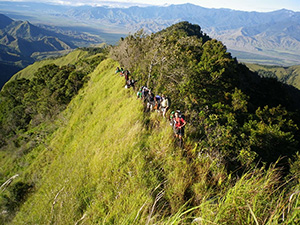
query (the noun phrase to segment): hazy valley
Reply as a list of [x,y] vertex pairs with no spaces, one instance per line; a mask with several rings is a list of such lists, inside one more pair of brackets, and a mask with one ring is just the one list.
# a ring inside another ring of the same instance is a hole
[[[142,28],[146,32],[156,32],[171,25],[180,21],[188,21],[192,23],[199,24],[208,35],[221,41],[226,45],[229,51],[234,50],[233,55],[243,62],[248,62],[266,64],[285,65],[294,65],[300,63],[299,53],[300,45],[299,35],[300,31],[300,13],[287,10],[282,10],[266,13],[237,11],[225,9],[209,9],[190,4],[177,5],[173,5],[162,7],[155,6],[149,7],[132,7],[124,8],[99,6],[99,7],[84,6],[74,7],[69,6],[49,5],[34,3],[24,3],[20,4],[11,2],[1,2],[2,12],[14,18],[19,18],[37,23],[46,24],[54,24],[57,26],[68,27],[79,30],[89,28],[91,29],[87,32],[102,36],[104,41],[109,44],[116,43],[121,35],[126,35],[130,32],[133,33]],[[113,37],[108,37],[107,34],[118,34]],[[43,14],[40,13],[42,8]]]

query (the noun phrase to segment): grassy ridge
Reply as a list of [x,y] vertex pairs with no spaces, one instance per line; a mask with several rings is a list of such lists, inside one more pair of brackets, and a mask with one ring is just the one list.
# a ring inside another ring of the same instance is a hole
[[[199,224],[235,224],[276,224],[282,221],[282,213],[287,218],[283,224],[297,222],[298,193],[294,198],[293,206],[286,212],[292,191],[279,187],[279,172],[272,168],[266,170],[257,168],[247,172],[239,178],[227,173],[222,156],[200,151],[198,147],[186,137],[185,151],[177,148],[172,137],[172,131],[167,121],[155,113],[144,115],[142,103],[136,99],[133,91],[124,88],[124,79],[114,74],[116,63],[110,59],[104,61],[91,73],[89,82],[72,101],[57,121],[59,128],[47,141],[22,158],[27,164],[21,172],[19,168],[14,168],[12,175],[17,172],[21,175],[17,180],[35,184],[34,189],[13,219],[12,224],[181,224],[195,222]],[[13,164],[13,159],[6,167]]]
[[[192,191],[196,194],[197,202],[209,198],[213,191],[206,191],[216,182],[221,184],[225,174],[223,167],[215,168],[211,161],[204,160],[191,163],[187,159],[183,152],[175,146],[172,137],[172,131],[167,121],[154,113],[150,115],[144,114],[141,102],[134,97],[134,93],[130,90],[123,88],[124,80],[114,74],[115,62],[106,59],[92,74],[88,86],[71,102],[68,108],[60,118],[61,127],[54,134],[45,146],[40,146],[25,157],[30,162],[30,166],[22,173],[19,179],[35,184],[35,191],[24,204],[13,220],[12,224],[48,224],[72,224],[82,220],[89,224],[103,223],[112,224],[143,224],[156,222],[164,224],[181,220],[180,212],[186,209],[186,202],[190,201]],[[207,176],[210,172],[217,177],[208,181]]]
[[[71,116],[68,124],[57,131],[49,145],[48,149],[41,153],[37,163],[41,166],[47,161],[40,183],[37,187],[37,193],[28,200],[15,219],[14,223],[19,224],[39,222],[41,225],[50,221],[57,224],[68,224],[72,221],[75,222],[81,218],[85,212],[88,216],[86,220],[94,221],[114,221],[121,219],[131,221],[136,217],[139,209],[145,202],[150,201],[148,194],[152,191],[147,189],[158,184],[155,177],[151,181],[143,169],[146,163],[142,154],[143,142],[143,119],[141,105],[123,89],[123,81],[113,73],[115,66],[111,61],[105,61],[93,72],[89,85],[70,105],[67,111]],[[26,172],[33,177],[37,164]],[[127,212],[132,212],[132,215],[127,215]],[[149,181],[155,185],[148,185]]]
[[32,78],[35,72],[37,72],[38,68],[40,68],[51,63],[53,63],[59,66],[63,66],[65,65],[72,64],[82,58],[88,53],[86,52],[79,49],[72,51],[71,53],[61,57],[59,57],[56,59],[48,59],[36,62],[33,64],[28,66],[14,75],[10,80],[14,80],[24,78],[28,79]]
[[[64,69],[53,65],[38,70],[38,74],[47,85],[32,84],[37,90],[37,96],[45,90],[63,90],[62,94],[68,94],[69,87],[76,83],[68,73],[62,74],[65,69],[82,71],[86,79],[83,88],[69,99],[62,112],[45,120],[48,110],[55,107],[47,107],[48,95],[33,99],[44,107],[39,108],[26,101],[18,105],[14,98],[26,99],[26,95],[19,91],[25,86],[22,80],[13,82],[4,87],[3,95],[7,100],[2,117],[5,130],[2,134],[3,150],[0,154],[0,164],[4,160],[4,168],[0,170],[1,184],[14,175],[20,174],[9,186],[0,189],[0,223],[27,224],[187,224],[194,222],[200,224],[299,224],[299,172],[300,165],[298,128],[292,119],[298,117],[296,106],[289,111],[277,105],[287,106],[295,99],[288,95],[294,88],[283,86],[274,79],[262,79],[234,60],[221,43],[203,34],[199,26],[182,22],[152,36],[143,37],[141,33],[128,37],[109,52],[119,63],[107,58],[108,49],[87,49],[87,56],[79,52],[58,59],[58,63],[74,63]],[[178,148],[167,120],[155,112],[143,112],[143,105],[135,96],[136,92],[124,88],[124,79],[113,72],[117,65],[129,69],[140,84],[146,83],[156,93],[166,93],[172,101],[171,109],[183,110],[187,123],[184,141],[184,149]],[[30,118],[33,126],[15,124],[15,130],[8,129],[14,120],[4,120],[6,114],[14,118],[24,118],[22,113],[31,108],[41,110],[36,121]],[[12,110],[20,106],[25,108],[19,113]],[[9,140],[3,139],[7,133],[12,135]],[[48,79],[52,72],[56,75]],[[266,77],[274,75],[266,72]],[[56,81],[63,85],[57,87]]]

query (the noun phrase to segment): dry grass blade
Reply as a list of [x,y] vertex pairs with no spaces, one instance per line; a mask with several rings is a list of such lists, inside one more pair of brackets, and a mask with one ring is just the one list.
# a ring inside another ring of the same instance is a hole
[[148,217],[148,219],[146,225],[147,225],[149,224],[153,213],[156,205],[158,201],[162,198],[165,193],[165,191],[163,190],[159,192],[156,197],[154,202],[150,213]]
[[256,225],[259,225],[258,221],[254,213],[249,204],[247,204],[248,208],[249,208],[250,212],[253,217],[255,221]]
[[57,201],[57,199],[59,195],[64,189],[66,187],[63,187],[56,195],[52,204],[51,212],[52,218],[51,216],[51,220],[49,224],[52,224],[54,217],[54,212],[53,214],[54,210],[54,207]]
[[84,220],[87,215],[86,213],[74,224],[77,225],[82,221]]
[[6,188],[10,185],[13,180],[19,176],[19,174],[17,174],[15,175],[10,178],[5,182],[1,185],[0,190],[2,193],[5,189],[6,191]]
[[147,203],[147,201],[146,201],[139,210],[134,220],[134,223],[136,221],[141,211],[145,206]]
[[291,194],[289,198],[288,211],[287,213],[289,213],[291,209],[291,205],[292,201],[294,195],[296,195],[300,193],[300,191],[296,191],[298,192],[293,192],[295,193]]

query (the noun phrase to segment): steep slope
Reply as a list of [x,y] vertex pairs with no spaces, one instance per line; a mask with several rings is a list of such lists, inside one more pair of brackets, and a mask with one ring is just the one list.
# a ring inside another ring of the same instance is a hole
[[52,26],[50,30],[34,25],[27,21],[15,21],[1,14],[0,18],[0,22],[2,26],[0,29],[0,57],[2,70],[0,74],[1,78],[0,87],[1,89],[4,84],[14,73],[31,64],[35,61],[51,57],[56,57],[67,53],[80,46],[88,46],[91,44],[98,44],[102,42],[101,38],[94,35],[84,34],[80,32],[71,32],[59,30]]
[[246,64],[248,68],[249,68],[253,71],[258,72],[259,75],[263,77],[270,77],[275,78],[281,81],[282,82],[286,83],[295,87],[300,90],[300,66],[281,67],[277,66],[267,66],[252,64]]
[[[245,174],[232,185],[233,181],[227,173],[220,156],[197,152],[197,145],[190,153],[189,158],[178,148],[174,148],[171,127],[154,113],[150,115],[144,114],[141,102],[135,98],[135,92],[123,88],[124,80],[114,73],[114,69],[118,64],[110,59],[102,62],[92,74],[88,84],[70,104],[58,121],[59,128],[47,141],[23,157],[19,164],[25,170],[19,172],[19,177],[13,181],[12,186],[21,193],[27,193],[25,199],[18,199],[24,202],[11,224],[83,224],[149,224],[153,223],[164,224],[176,224],[196,222],[202,220],[228,224],[232,221],[231,214],[237,215],[240,213],[248,218],[247,223],[255,222],[247,206],[253,207],[259,220],[277,221],[280,214],[276,207],[281,192],[272,190],[278,183],[278,173],[272,168],[265,174],[263,170],[254,170]],[[244,221],[244,216],[233,218],[240,222]],[[188,206],[192,201],[197,207]]]
[[31,65],[28,66],[17,73],[11,77],[10,81],[18,79],[25,78],[29,79],[32,78],[33,75],[40,67],[53,63],[59,66],[61,66],[75,63],[76,62],[85,56],[86,56],[87,52],[77,49],[68,54],[64,55],[66,56],[59,57],[55,59],[51,59],[39,61],[36,62]]
[[[4,84],[11,78],[10,75],[13,74],[17,73],[21,68],[22,70],[22,67],[20,67],[13,65],[5,63],[0,62],[0,70],[4,75],[5,76],[0,76],[0,83],[3,84]],[[1,90],[1,86],[0,88]]]
[[13,22],[13,20],[6,16],[2,14],[0,14],[0,29],[4,28]]
[[142,106],[139,100],[135,99],[133,94],[123,87],[123,79],[114,74],[114,69],[117,64],[110,60],[102,62],[99,66],[91,75],[91,79],[88,85],[71,103],[65,113],[65,117],[69,118],[67,123],[60,126],[43,149],[28,155],[27,157],[36,157],[35,161],[21,174],[22,179],[27,178],[27,182],[32,182],[35,186],[36,193],[29,198],[14,219],[13,224],[36,223],[43,224],[49,222],[56,224],[65,224],[74,223],[82,218],[86,223],[113,223],[118,224],[125,223],[129,224],[140,217],[145,207],[149,208],[156,192],[155,187],[159,188],[161,180],[155,174],[155,160],[148,159],[150,152],[148,139],[149,135],[144,126],[144,120]]

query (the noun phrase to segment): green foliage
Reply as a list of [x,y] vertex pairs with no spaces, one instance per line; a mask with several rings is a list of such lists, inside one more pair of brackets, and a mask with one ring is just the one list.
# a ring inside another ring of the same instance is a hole
[[[15,188],[11,186],[0,194],[0,205],[3,212],[19,198],[18,204],[10,209],[10,219],[6,213],[1,214],[0,220],[14,224],[160,224],[278,224],[291,224],[298,221],[299,194],[297,190],[299,183],[299,142],[297,112],[289,101],[289,93],[284,85],[273,79],[261,79],[231,57],[223,44],[204,35],[199,26],[183,22],[155,34],[147,35],[140,31],[121,40],[118,46],[112,48],[110,54],[118,62],[105,58],[105,52],[89,49],[84,57],[79,57],[70,65],[58,65],[49,63],[38,70],[30,80],[11,82],[12,87],[16,86],[16,90],[5,89],[5,98],[10,101],[2,101],[4,113],[29,116],[29,122],[17,129],[19,134],[8,140],[0,155],[4,162],[0,172],[2,183],[15,174],[20,174],[21,183]],[[123,89],[124,81],[114,73],[118,65],[130,70],[133,77],[139,79],[140,85],[148,85],[156,94],[164,93],[172,99],[172,109],[179,109],[184,112],[187,123],[183,149],[177,147],[169,122],[158,113],[144,113],[142,103],[131,89]],[[7,118],[2,113],[1,122]]]
[[[9,136],[18,133],[18,130],[27,130],[30,124],[34,126],[40,123],[46,118],[52,118],[62,110],[79,91],[87,80],[87,74],[94,70],[97,64],[102,61],[105,57],[102,50],[97,50],[97,56],[90,56],[77,62],[76,65],[65,65],[60,67],[54,64],[48,64],[38,69],[30,80],[24,78],[22,79],[9,82],[3,89],[0,95],[1,95],[0,104],[2,105],[0,113],[0,123],[2,136]],[[1,141],[2,145],[5,144],[3,138]],[[92,53],[88,53],[92,54],[94,50],[88,50]]]
[[[2,90],[0,94],[0,106],[1,104],[0,113],[0,121],[1,133],[4,137],[9,135],[11,133],[15,133],[19,130],[26,129],[28,124],[30,120],[30,116],[25,112],[25,107],[22,103],[24,97],[30,86],[29,81],[25,79],[20,80],[11,82],[5,86]],[[2,139],[2,144],[4,141]]]
[[273,66],[266,66],[262,65],[250,64],[245,64],[252,70],[258,73],[259,76],[264,77],[274,78],[282,82],[292,85],[298,89],[300,89],[300,66],[291,66],[287,67]]
[[247,106],[249,97],[242,93],[242,91],[236,88],[235,87],[235,92],[231,95],[232,99],[232,106],[235,112],[236,111],[247,112]]
[[[297,127],[293,125],[291,114],[283,108],[286,107],[294,110],[296,106],[293,102],[289,89],[273,79],[261,79],[257,77],[231,57],[222,43],[203,34],[199,26],[190,24],[186,22],[181,22],[155,34],[146,35],[141,31],[120,41],[119,45],[112,49],[111,54],[123,66],[136,72],[132,74],[139,79],[141,85],[145,85],[151,88],[153,92],[166,94],[172,101],[172,109],[180,108],[185,114],[189,121],[189,136],[203,141],[198,144],[204,148],[221,152],[227,157],[240,159],[243,164],[251,164],[254,160],[263,158],[264,161],[275,162],[279,156],[294,154],[299,146],[299,141],[294,139],[293,134],[297,131]],[[278,121],[274,124],[259,122],[260,108],[269,105],[271,111],[265,116],[271,119],[277,109]],[[284,106],[281,110],[276,107],[280,104]]]
[[[51,63],[39,68],[30,80],[24,78],[17,80],[10,81],[5,85],[0,94],[0,135],[1,161],[0,179],[3,183],[9,177],[24,170],[37,156],[41,148],[45,147],[46,139],[49,138],[58,125],[54,123],[59,114],[79,91],[88,80],[87,76],[89,72],[94,70],[97,65],[106,57],[102,51],[95,56],[90,54],[87,58],[76,61],[76,65],[66,65],[61,67]],[[15,213],[27,198],[27,192],[38,180],[34,179],[27,183],[17,183],[18,186],[11,188],[6,191],[11,193],[0,196],[0,206],[5,213],[0,217],[5,221],[12,219]]]
[[298,129],[291,119],[289,119],[287,115],[287,111],[283,109],[279,106],[275,108],[268,108],[267,106],[263,109],[258,108],[256,112],[257,120],[250,121],[244,125],[245,132],[250,134],[249,142],[251,149],[258,153],[263,160],[269,162],[274,162],[280,157],[286,156],[290,156],[296,152],[298,148],[298,141],[294,139],[294,133],[296,133]]

